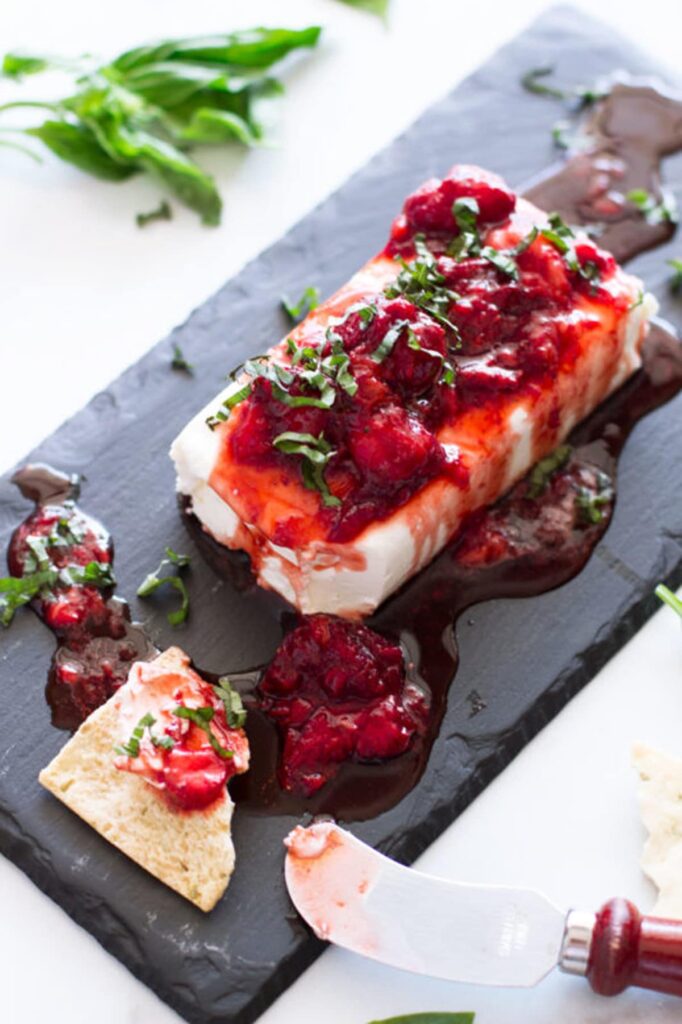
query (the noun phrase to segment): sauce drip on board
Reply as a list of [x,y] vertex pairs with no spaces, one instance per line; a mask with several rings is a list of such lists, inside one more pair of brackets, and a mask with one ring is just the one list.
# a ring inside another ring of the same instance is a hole
[[[387,638],[402,641],[409,682],[429,692],[430,716],[427,734],[417,731],[407,752],[379,763],[347,762],[308,799],[280,787],[278,780],[281,742],[274,722],[261,710],[261,670],[231,675],[250,707],[247,730],[254,755],[252,769],[234,783],[233,796],[256,810],[272,813],[329,813],[346,820],[370,818],[394,805],[413,787],[424,769],[445,708],[446,694],[455,676],[458,661],[453,626],[459,614],[476,602],[500,596],[531,596],[561,585],[580,571],[609,524],[613,505],[617,458],[632,427],[642,416],[672,398],[682,387],[682,351],[676,338],[662,326],[654,326],[643,351],[644,368],[574,431],[566,458],[535,495],[530,475],[491,508],[477,515],[433,563],[384,605],[368,624]],[[563,168],[540,179],[525,196],[546,210],[557,210],[568,222],[594,226],[599,243],[622,261],[667,240],[675,229],[670,222],[651,223],[624,197],[630,189],[643,188],[660,199],[660,159],[682,147],[682,102],[647,83],[620,83],[597,105],[585,130],[588,146],[570,157]],[[53,628],[59,640],[47,689],[55,726],[73,728],[124,681],[131,661],[150,658],[156,652],[141,628],[131,623],[127,604],[111,596],[111,589],[58,585],[54,600],[34,599],[33,607]],[[71,479],[42,467],[27,467],[14,477],[24,496],[36,502],[36,509],[15,533],[8,558],[13,575],[23,575],[26,536],[47,536],[60,519],[79,521],[85,531],[85,545],[96,544],[97,561],[108,563],[112,557],[111,539],[101,525],[75,508]],[[188,515],[188,524],[210,562],[240,586],[250,578],[243,559],[214,543]],[[94,554],[72,543],[67,557],[81,565]],[[276,617],[296,621],[285,604],[274,597],[269,606]],[[65,621],[55,618],[53,605],[64,606]]]
[[55,582],[31,600],[32,607],[56,636],[57,644],[49,670],[46,696],[52,710],[52,723],[59,728],[75,729],[85,717],[108,699],[125,680],[133,661],[146,660],[158,653],[141,627],[131,622],[129,605],[122,599],[113,596],[114,585],[110,571],[113,561],[113,541],[105,527],[77,506],[78,480],[40,464],[25,466],[12,477],[22,495],[35,503],[35,508],[13,534],[8,553],[8,563],[11,575],[20,577],[39,568],[55,572]]
[[658,204],[663,196],[661,185],[661,159],[682,149],[682,97],[666,90],[660,81],[620,76],[605,97],[595,105],[580,131],[578,147],[563,165],[539,177],[525,192],[525,197],[542,209],[558,211],[568,223],[590,226],[599,245],[608,250],[621,263],[670,239],[675,231],[675,224],[668,219],[645,218],[635,204],[626,199],[631,190],[645,190]]

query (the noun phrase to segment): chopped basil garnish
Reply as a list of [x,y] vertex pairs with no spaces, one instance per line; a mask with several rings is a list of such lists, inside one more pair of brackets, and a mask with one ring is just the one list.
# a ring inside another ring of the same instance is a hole
[[228,676],[221,676],[218,683],[213,688],[217,696],[222,700],[224,707],[226,720],[229,727],[233,729],[240,729],[244,727],[247,717],[247,713],[243,705],[240,694],[233,688]]
[[525,90],[537,95],[550,96],[559,99],[564,99],[568,96],[564,91],[549,85],[540,80],[548,77],[554,73],[554,67],[550,65],[531,69],[524,74],[521,78],[521,84]]
[[215,430],[218,425],[228,419],[230,411],[237,405],[248,397],[251,392],[251,385],[248,383],[231,392],[223,402],[221,408],[215,413],[206,418],[206,424],[211,430]]
[[674,196],[668,192],[663,192],[659,202],[646,189],[634,189],[627,192],[626,199],[638,209],[649,224],[656,225],[664,223],[678,224],[679,216]]
[[479,254],[480,250],[480,239],[477,222],[480,211],[478,201],[472,197],[460,197],[453,202],[452,209],[452,215],[460,232],[448,248],[448,254],[459,260]]
[[29,549],[29,553],[24,560],[24,570],[28,572],[41,571],[49,568],[53,565],[47,550],[49,542],[48,538],[44,536],[32,536],[28,535],[26,539],[26,544]]
[[561,120],[554,123],[551,131],[552,139],[556,147],[563,150],[568,150],[571,146],[571,140],[569,134],[571,126],[566,120]]
[[446,317],[450,307],[459,297],[457,293],[445,286],[445,277],[438,271],[436,260],[424,242],[423,236],[417,235],[414,240],[417,256],[408,263],[401,259],[400,263],[402,268],[395,281],[383,290],[386,297],[391,299],[403,296],[434,318],[438,323],[450,330],[459,340],[459,332],[456,326]]
[[156,720],[152,714],[148,712],[141,718],[133,730],[132,734],[127,743],[114,747],[115,752],[120,755],[135,758],[139,756],[140,748],[140,744],[144,735],[145,729],[151,729]]
[[327,441],[322,433],[317,437],[311,434],[288,431],[277,436],[273,441],[273,447],[285,454],[299,455],[303,458],[302,467],[303,482],[306,488],[320,492],[324,507],[337,507],[341,505],[340,499],[333,495],[328,488],[324,475],[324,470],[335,451]]
[[[388,330],[375,350],[371,353],[370,357],[376,364],[381,364],[391,353],[402,332],[410,327],[410,321],[403,319],[395,322]],[[413,332],[410,332],[415,341],[417,340]]]
[[613,501],[613,490],[610,478],[601,471],[597,471],[597,491],[587,487],[579,487],[576,496],[576,505],[581,521],[589,525],[596,525],[602,522],[604,515],[604,508]]
[[167,614],[167,621],[174,626],[181,624],[186,620],[189,609],[189,594],[184,580],[176,573],[162,574],[172,567],[181,570],[190,564],[190,559],[188,555],[179,554],[168,547],[165,549],[166,557],[161,562],[155,572],[148,574],[137,590],[137,596],[144,598],[149,596],[161,587],[166,584],[178,591],[181,597],[181,607]]
[[674,272],[670,282],[671,291],[678,292],[682,291],[682,259],[673,258],[666,261],[670,267],[671,266]]
[[560,252],[569,270],[580,275],[583,279],[595,286],[600,282],[600,271],[598,265],[593,261],[587,260],[582,264],[575,253],[575,234],[571,227],[564,221],[558,213],[553,212],[548,215],[549,228],[540,228],[540,234]]
[[22,577],[12,577],[0,578],[0,623],[5,627],[9,626],[17,609],[39,595],[42,591],[51,589],[58,580],[58,570],[51,568],[29,574]]
[[84,566],[70,566],[61,570],[59,574],[59,581],[66,585],[81,585],[92,586],[103,589],[115,586],[116,580],[110,563],[95,561],[90,561]]
[[510,251],[498,250],[490,246],[486,246],[481,249],[480,255],[493,265],[496,269],[505,275],[515,280],[519,280],[519,271],[513,255]]
[[655,592],[656,596],[670,607],[682,618],[682,600],[671,590],[663,584],[660,584],[656,587]]
[[135,219],[138,227],[142,228],[155,221],[166,220],[168,221],[172,219],[172,210],[170,204],[164,199],[157,208],[147,212],[138,213]]
[[47,546],[50,548],[64,548],[73,546],[83,541],[86,532],[80,525],[69,519],[62,516],[54,526],[47,539]]
[[286,296],[281,296],[281,306],[294,325],[303,320],[306,316],[318,306],[320,298],[320,289],[314,286],[308,286],[296,303],[290,302]]
[[570,445],[561,445],[551,453],[536,464],[529,475],[526,493],[527,498],[536,499],[545,491],[552,476],[568,462],[573,450]]
[[210,724],[215,714],[215,708],[208,706],[194,709],[184,706],[178,706],[173,711],[173,715],[179,718],[191,721],[201,729],[206,734],[213,749],[221,758],[225,759],[234,757],[233,752],[223,747],[211,728]]
[[179,344],[175,343],[173,345],[173,354],[171,362],[172,369],[186,372],[192,374],[194,369],[193,364],[189,363],[186,359]]

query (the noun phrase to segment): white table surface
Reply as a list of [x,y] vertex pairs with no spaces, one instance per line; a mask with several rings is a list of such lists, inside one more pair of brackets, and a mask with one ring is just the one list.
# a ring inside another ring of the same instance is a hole
[[[142,178],[115,187],[90,179],[48,157],[42,167],[0,148],[0,349],[3,357],[0,468],[7,468],[187,315],[250,258],[274,240],[418,115],[548,5],[541,0],[464,4],[449,0],[394,0],[388,32],[375,20],[331,0],[249,0],[248,4],[214,0],[119,0],[114,7],[77,0],[37,4],[4,0],[2,46],[66,54],[93,51],[105,56],[149,38],[223,30],[241,25],[322,23],[327,28],[322,46],[291,76],[277,131],[278,149],[202,155],[202,162],[215,173],[226,201],[222,227],[203,230],[193,214],[176,209],[174,222],[137,230],[133,214],[157,206],[158,191]],[[682,753],[682,638],[674,614],[663,609],[441,837],[419,865],[444,877],[536,886],[561,905],[594,906],[613,894],[626,895],[648,908],[654,893],[637,868],[643,839],[629,749],[636,738]],[[642,993],[601,1001],[578,981],[554,974],[534,991],[500,991],[446,984],[385,969],[338,950],[328,951],[261,1019],[261,1024],[291,1024],[325,1019],[325,1024],[362,1024],[375,1018],[421,1010],[477,1010],[477,1024],[671,1024],[682,1016],[681,1004]],[[179,1019],[10,864],[0,860],[0,976],[3,1020],[11,1024],[91,1024],[168,1024]],[[672,67],[679,60],[679,34],[670,21],[671,0],[580,1],[579,6],[612,22]],[[57,76],[27,82],[25,95],[42,95],[62,85]],[[16,86],[0,82],[0,102],[15,97]],[[405,86],[400,85],[400,68],[410,69]]]

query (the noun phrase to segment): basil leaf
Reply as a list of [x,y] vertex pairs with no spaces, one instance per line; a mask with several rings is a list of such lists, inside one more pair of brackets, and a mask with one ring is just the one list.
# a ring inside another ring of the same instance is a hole
[[614,494],[611,480],[606,473],[597,470],[596,485],[596,490],[588,487],[582,486],[578,488],[575,501],[580,520],[586,525],[598,525],[604,519],[604,507],[610,505],[613,500]]
[[57,581],[58,573],[56,569],[51,568],[20,577],[12,577],[0,578],[0,623],[5,627],[9,626],[17,609],[31,600],[44,590],[52,588]]
[[192,113],[188,125],[180,132],[180,137],[183,141],[195,144],[219,144],[232,141],[236,141],[248,146],[256,146],[260,141],[260,132],[256,131],[254,125],[249,123],[236,113],[230,111],[214,109],[207,107],[201,107]]
[[328,462],[336,453],[322,433],[317,437],[311,434],[289,431],[278,435],[273,441],[273,447],[285,454],[299,455],[303,458],[302,471],[304,485],[307,489],[318,491],[321,495],[324,507],[337,507],[341,505],[341,501],[331,493],[324,477],[324,470]]
[[59,574],[60,581],[67,585],[79,585],[92,586],[103,589],[115,586],[116,580],[110,563],[91,561],[82,567],[76,566],[70,566],[61,570]]
[[357,8],[377,16],[385,21],[388,14],[390,0],[340,0],[348,6]]
[[498,250],[490,246],[486,246],[481,249],[480,255],[494,266],[498,271],[515,280],[519,280],[519,271],[511,251]]
[[22,76],[41,72],[49,67],[49,60],[44,57],[6,53],[3,59],[1,71],[2,75],[9,77],[18,78]]
[[175,553],[171,548],[167,547],[165,550],[167,558],[163,559],[155,571],[147,575],[137,590],[137,596],[145,598],[151,595],[164,585],[168,585],[178,591],[181,597],[181,606],[177,610],[167,613],[167,620],[171,625],[176,626],[186,621],[189,610],[189,594],[185,582],[179,575],[171,573],[164,575],[165,570],[174,567],[180,570],[186,567],[190,562],[189,556]]
[[221,676],[218,683],[213,686],[214,691],[222,701],[224,706],[226,720],[229,727],[233,729],[242,729],[246,723],[247,713],[244,708],[240,694],[233,688],[228,676]]
[[673,258],[666,261],[669,266],[671,266],[674,272],[670,282],[671,291],[677,292],[682,291],[682,259],[677,259]]
[[173,711],[173,715],[179,718],[191,721],[201,729],[207,736],[212,747],[219,756],[224,759],[232,758],[234,756],[233,752],[222,746],[210,726],[210,724],[215,715],[215,709],[212,707],[203,707],[195,709],[184,706],[178,706]]
[[115,159],[102,147],[95,134],[87,127],[81,124],[74,124],[63,121],[47,120],[42,125],[32,128],[26,129],[26,133],[39,139],[59,158],[102,180],[121,181],[136,173],[137,168],[125,159]]
[[520,80],[522,87],[527,91],[539,95],[548,96],[560,99],[564,99],[568,96],[564,91],[546,84],[540,80],[554,73],[554,66],[544,66],[531,69],[524,74]]
[[178,149],[162,140],[158,140],[150,136],[140,136],[139,159],[141,166],[156,177],[174,193],[180,201],[200,215],[203,223],[209,226],[219,225],[222,208],[222,201],[212,178]]
[[475,1016],[473,1012],[456,1013],[444,1012],[426,1012],[424,1013],[418,1013],[389,1018],[384,1020],[370,1022],[370,1024],[474,1024]]
[[179,61],[219,67],[261,69],[269,67],[295,49],[303,47],[315,47],[322,29],[316,25],[299,30],[256,28],[211,37],[179,39],[138,47],[122,54],[113,63],[113,67],[120,71],[125,71],[161,61]]
[[113,748],[118,755],[134,758],[139,757],[140,748],[140,744],[143,738],[146,727],[150,729],[157,719],[149,712],[142,716],[132,732],[130,739],[125,743]]
[[[172,209],[167,201],[163,200],[157,208],[145,213],[138,213],[135,218],[137,226],[142,228],[155,221],[172,219]],[[191,364],[179,365],[185,361],[180,357],[174,355],[172,363],[173,368],[191,370]],[[179,351],[179,346],[174,345],[174,350]]]
[[307,286],[298,301],[295,303],[290,302],[286,296],[281,296],[281,305],[288,317],[291,319],[292,323],[296,324],[305,318],[309,312],[315,309],[319,305],[320,295],[320,290],[315,286]]
[[398,320],[389,328],[376,349],[371,353],[370,357],[375,363],[380,364],[390,355],[395,345],[403,331],[410,326],[410,321],[406,320]]
[[537,463],[529,474],[526,495],[530,499],[537,499],[546,489],[553,474],[563,467],[568,461],[573,451],[572,447],[566,444],[561,446]]
[[187,361],[179,344],[173,342],[173,356],[171,362],[172,369],[186,372],[192,375],[193,371],[193,365]]
[[670,607],[682,618],[682,600],[671,590],[663,584],[660,584],[656,587],[655,592],[656,596]]

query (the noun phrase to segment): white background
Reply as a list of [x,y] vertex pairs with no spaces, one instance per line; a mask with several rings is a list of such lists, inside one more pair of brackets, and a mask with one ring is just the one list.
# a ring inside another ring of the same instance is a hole
[[[244,263],[279,235],[547,5],[541,0],[465,3],[454,0],[393,0],[389,28],[332,0],[192,0],[119,0],[111,6],[84,0],[3,0],[1,46],[71,55],[88,51],[106,56],[150,38],[225,30],[254,24],[325,25],[320,48],[291,74],[276,133],[277,148],[201,154],[202,164],[215,174],[226,202],[221,228],[203,229],[193,214],[175,208],[175,220],[137,230],[133,214],[157,206],[158,190],[142,178],[115,186],[93,180],[47,156],[42,167],[0,148],[0,388],[2,416],[0,470],[7,468],[186,316]],[[638,818],[629,746],[638,737],[682,754],[681,636],[673,614],[663,609],[423,857],[424,868],[453,878],[525,884],[541,888],[559,904],[592,907],[613,894],[628,895],[647,908],[654,897],[637,866],[643,835]],[[410,1010],[478,1010],[477,1024],[635,1024],[670,1024],[681,1019],[682,1004],[641,994],[610,1001],[592,997],[584,983],[555,975],[534,991],[508,992],[455,986],[392,972],[335,950],[326,954],[261,1020],[261,1024],[356,1024]],[[0,862],[0,976],[3,1020],[11,1024],[91,1024],[167,1024],[178,1019],[9,864]],[[594,0],[576,5],[611,22],[672,67],[679,63],[680,41],[672,0]],[[20,92],[33,98],[62,87],[58,76],[28,80]],[[17,87],[0,81],[0,102],[16,97]]]

